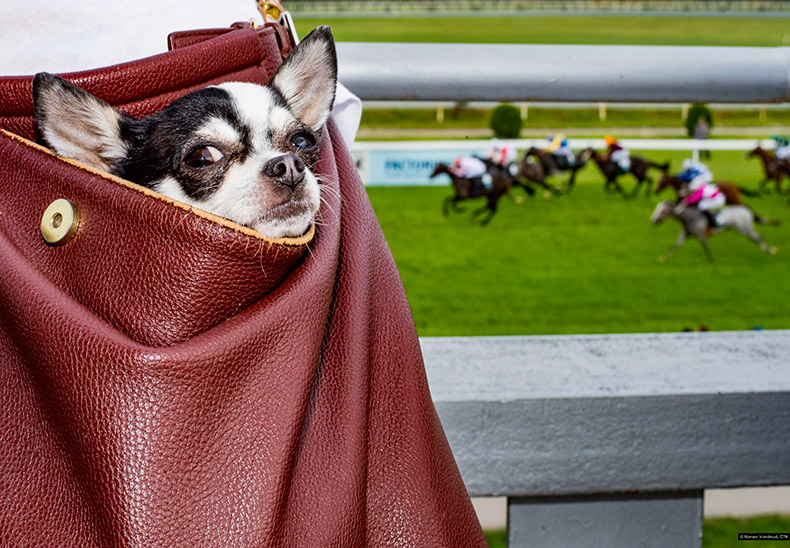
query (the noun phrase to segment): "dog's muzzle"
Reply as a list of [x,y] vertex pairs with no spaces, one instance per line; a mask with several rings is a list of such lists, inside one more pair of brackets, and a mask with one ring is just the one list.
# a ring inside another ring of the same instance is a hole
[[304,182],[305,178],[306,167],[303,161],[296,154],[286,154],[269,160],[263,167],[263,174],[277,183],[290,189],[295,190],[297,186]]

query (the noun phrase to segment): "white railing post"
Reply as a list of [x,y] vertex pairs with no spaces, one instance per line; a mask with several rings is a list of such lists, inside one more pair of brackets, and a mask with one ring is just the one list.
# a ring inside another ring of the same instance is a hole
[[363,100],[557,102],[662,102],[773,103],[790,101],[790,47],[618,46],[568,45],[351,43],[337,43],[339,80]]

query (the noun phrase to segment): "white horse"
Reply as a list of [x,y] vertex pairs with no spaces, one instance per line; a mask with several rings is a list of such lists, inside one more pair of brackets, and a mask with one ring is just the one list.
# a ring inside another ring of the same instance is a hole
[[[663,201],[657,205],[651,217],[652,223],[657,225],[672,215],[679,220],[683,227],[673,247],[665,254],[658,258],[662,262],[666,261],[684,242],[689,235],[696,237],[701,243],[709,260],[714,260],[706,238],[709,226],[707,218],[698,208],[691,206],[678,205],[669,201]],[[712,233],[718,233],[728,229],[734,229],[753,241],[764,251],[771,254],[775,254],[777,249],[766,244],[762,237],[754,230],[755,215],[748,207],[740,205],[724,207],[718,215],[720,226],[712,228]]]

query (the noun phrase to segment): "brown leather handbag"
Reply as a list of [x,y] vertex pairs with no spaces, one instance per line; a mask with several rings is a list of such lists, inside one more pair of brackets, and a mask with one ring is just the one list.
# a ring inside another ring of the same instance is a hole
[[[0,78],[0,245],[0,546],[69,547],[97,546],[228,547],[460,547],[486,545],[430,398],[417,338],[399,275],[350,157],[331,121],[327,126],[317,171],[335,192],[326,193],[319,228],[300,239],[266,240],[256,233],[92,169],[57,158],[38,145],[32,113],[31,78]],[[114,67],[66,75],[82,87],[133,115],[147,115],[194,88],[231,79],[266,83],[292,46],[282,27],[270,24],[260,29],[238,24],[235,28],[173,35],[169,53]],[[42,239],[41,223],[66,229],[52,245]],[[69,204],[73,218],[56,204]]]

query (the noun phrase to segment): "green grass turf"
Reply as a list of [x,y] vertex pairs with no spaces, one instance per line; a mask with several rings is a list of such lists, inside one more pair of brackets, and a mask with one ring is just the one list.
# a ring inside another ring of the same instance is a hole
[[[592,164],[580,172],[577,188],[569,195],[545,199],[537,195],[519,204],[505,196],[495,217],[486,228],[472,222],[470,210],[483,205],[479,199],[472,202],[468,212],[442,217],[441,205],[451,188],[368,188],[368,193],[401,273],[420,336],[449,336],[659,332],[677,331],[703,323],[715,330],[773,329],[790,328],[790,301],[784,298],[790,290],[790,208],[785,197],[773,195],[746,200],[761,214],[783,221],[783,226],[757,228],[771,245],[779,246],[779,255],[769,256],[737,233],[714,235],[710,244],[717,261],[709,265],[697,240],[688,241],[666,265],[656,259],[673,244],[681,226],[673,219],[656,228],[648,221],[658,197],[629,199],[604,193],[600,175]],[[756,160],[746,160],[742,153],[715,152],[709,164],[716,176],[755,188],[760,172]],[[656,160],[670,159],[677,169],[683,153],[645,152]],[[634,186],[630,180],[622,181],[629,190]],[[512,196],[524,195],[517,188]]]
[[[738,541],[738,533],[785,533],[790,531],[790,516],[775,516],[759,516],[742,519],[730,519],[726,518],[705,520],[703,528],[702,548],[747,548],[751,546],[770,548],[783,548],[787,546],[787,542],[771,541]],[[489,548],[507,548],[507,536],[505,530],[486,531],[486,537]]]
[[705,520],[703,528],[702,548],[747,548],[751,547],[770,548],[786,548],[789,542],[783,541],[738,541],[738,533],[790,533],[790,516],[771,515],[769,516],[758,516],[742,519],[735,519],[729,518]]
[[[679,108],[670,110],[626,109],[608,108],[606,120],[601,120],[597,108],[571,109],[547,108],[529,108],[527,119],[523,121],[523,129],[554,127],[588,128],[605,131],[608,127],[668,127],[685,128]],[[491,109],[461,109],[454,112],[452,107],[446,108],[444,121],[438,123],[435,109],[365,109],[362,114],[361,128],[397,128],[420,129],[463,128],[488,128],[491,114]],[[769,134],[773,125],[790,125],[790,110],[767,110],[765,119],[761,121],[759,110],[734,110],[713,110],[714,134],[720,134],[727,129],[720,128],[749,126],[764,128]]]
[[502,530],[497,530],[495,531],[485,531],[485,535],[489,548],[507,548],[507,535],[506,531]]
[[790,41],[787,18],[683,17],[572,16],[515,16],[510,17],[348,18],[298,18],[297,22],[302,35],[318,25],[331,25],[337,41],[483,43],[570,44],[656,45],[755,46],[775,46],[788,45]]

